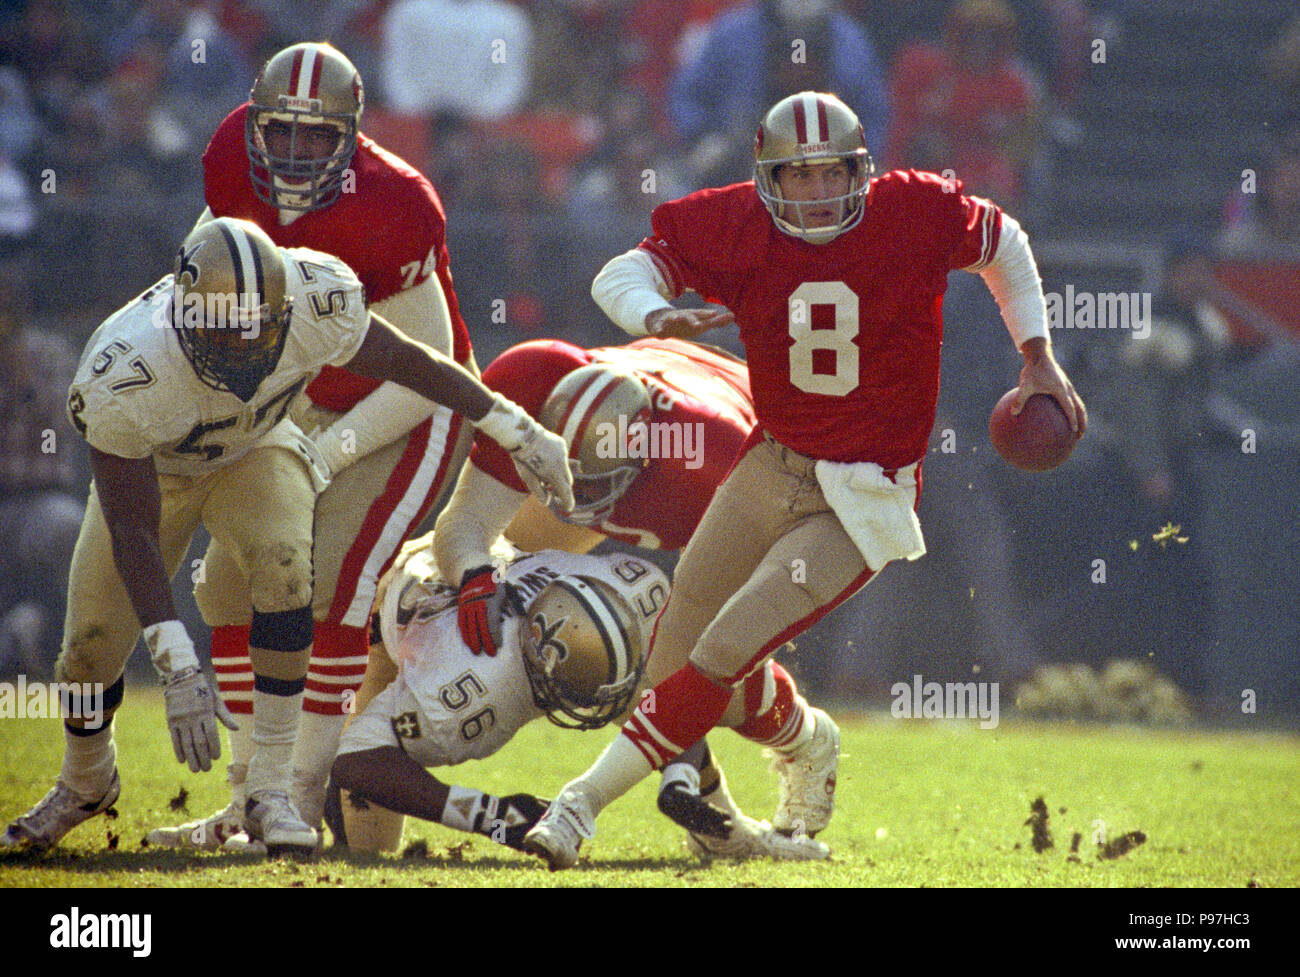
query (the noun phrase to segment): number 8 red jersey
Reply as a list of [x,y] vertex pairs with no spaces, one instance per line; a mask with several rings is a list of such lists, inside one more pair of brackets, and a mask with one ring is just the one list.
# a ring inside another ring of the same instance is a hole
[[782,443],[807,456],[841,462],[873,461],[887,469],[906,466],[924,456],[937,405],[942,327],[941,305],[949,270],[983,268],[996,252],[1002,212],[989,201],[963,196],[961,184],[929,173],[895,171],[873,181],[861,223],[828,243],[816,246],[778,231],[751,182],[701,191],[657,207],[652,216],[653,235],[641,243],[677,295],[688,288],[733,310],[746,351],[758,423]]

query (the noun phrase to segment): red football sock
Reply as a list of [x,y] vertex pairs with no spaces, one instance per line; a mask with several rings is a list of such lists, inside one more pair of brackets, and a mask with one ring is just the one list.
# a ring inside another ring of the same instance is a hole
[[252,699],[254,676],[249,653],[250,625],[224,625],[215,627],[211,630],[211,658],[219,695],[232,714],[252,716]]
[[[804,723],[806,703],[798,693],[793,679],[782,666],[770,660],[765,667],[750,675],[744,683],[746,721],[736,729],[740,735],[763,746],[778,748],[786,745],[797,737]],[[776,690],[767,704],[764,692],[769,674]]]
[[329,622],[316,622],[314,626],[314,643],[307,676],[303,706],[304,711],[329,716],[340,716],[345,714],[346,701],[354,697],[363,680],[369,653],[369,635],[366,629]]
[[725,712],[732,695],[732,689],[717,684],[708,678],[692,664],[688,664],[645,694],[639,707],[624,725],[622,733],[635,745],[654,768],[660,768],[702,737],[717,724]]

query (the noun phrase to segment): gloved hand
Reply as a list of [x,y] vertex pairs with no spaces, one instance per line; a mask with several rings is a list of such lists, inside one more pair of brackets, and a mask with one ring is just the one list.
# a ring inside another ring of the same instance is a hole
[[466,571],[462,579],[457,597],[458,607],[458,624],[463,640],[475,655],[486,654],[494,657],[502,641],[502,620],[508,608],[518,614],[523,612],[522,603],[512,586],[503,580],[498,583],[493,565],[485,565]]
[[524,835],[537,823],[547,810],[550,802],[532,795],[521,793],[498,798],[486,794],[484,815],[476,831],[494,841],[521,852]]
[[553,497],[562,511],[569,512],[574,508],[573,479],[568,460],[568,449],[564,439],[548,431],[514,403],[497,393],[492,409],[474,425],[510,453],[520,477],[526,486],[540,501],[549,506]]
[[188,763],[190,769],[195,772],[211,770],[213,760],[220,758],[220,739],[216,724],[218,720],[232,730],[238,728],[225,705],[212,690],[205,676],[196,665],[189,665],[165,676],[164,695],[167,722],[171,734],[175,756],[178,761]]
[[315,490],[318,495],[329,485],[332,477],[332,470],[320,448],[313,439],[294,426],[290,432],[292,436],[290,446],[306,465]]

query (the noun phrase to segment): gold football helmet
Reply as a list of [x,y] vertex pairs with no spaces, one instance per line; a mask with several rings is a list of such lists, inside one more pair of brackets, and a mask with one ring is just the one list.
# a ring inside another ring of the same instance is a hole
[[[364,98],[360,75],[347,57],[328,43],[299,43],[282,50],[265,63],[252,88],[246,120],[246,147],[250,163],[250,179],[259,198],[277,208],[308,211],[330,206],[342,192],[342,177],[355,151]],[[332,148],[315,144],[322,136],[322,127],[335,129]]]
[[648,458],[627,458],[628,431],[635,425],[648,425],[653,415],[651,399],[644,383],[633,374],[605,364],[592,364],[572,371],[556,385],[542,407],[538,419],[543,426],[565,439],[574,473],[574,495],[577,504],[572,512],[556,514],[567,522],[590,525],[607,518],[618,500],[648,463]]
[[[874,166],[859,119],[851,109],[834,95],[828,93],[800,92],[776,103],[761,121],[756,134],[754,179],[757,191],[780,230],[814,244],[824,244],[854,227],[861,220]],[[849,193],[817,203],[835,203],[839,208],[839,222],[826,227],[807,227],[804,221],[804,205],[784,201],[777,179],[777,171],[781,166],[844,161],[850,170]]]
[[246,402],[251,400],[261,382],[275,370],[287,339],[293,299],[287,294],[286,273],[280,251],[260,228],[248,221],[222,217],[202,224],[190,232],[178,251],[174,269],[172,324],[181,347],[200,379],[214,389],[231,392]]
[[644,638],[633,611],[613,589],[597,579],[567,575],[548,584],[533,601],[526,614],[523,648],[524,663],[536,703],[553,723],[566,728],[595,730],[623,713],[632,702],[644,665]]

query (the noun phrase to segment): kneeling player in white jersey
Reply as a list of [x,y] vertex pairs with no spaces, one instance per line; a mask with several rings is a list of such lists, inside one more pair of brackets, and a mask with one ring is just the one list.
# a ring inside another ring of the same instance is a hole
[[312,525],[316,497],[331,475],[319,449],[287,415],[291,399],[326,365],[346,366],[362,375],[392,381],[463,415],[511,451],[529,488],[572,509],[572,484],[564,442],[444,355],[403,337],[366,307],[360,283],[345,263],[320,251],[278,248],[251,222],[222,218],[199,226],[183,241],[171,274],[107,319],[89,341],[69,393],[68,415],[89,444],[94,483],[69,574],[68,610],[57,676],[61,684],[103,687],[103,724],[65,718],[65,756],[57,784],[42,801],[0,833],[0,850],[49,847],[77,825],[110,808],[121,793],[110,717],[122,699],[124,666],[142,631],[165,690],[166,717],[176,757],[194,770],[208,770],[221,751],[216,722],[233,723],[213,695],[185,627],[176,617],[169,585],[200,522],[235,555],[252,591],[253,739],[258,751],[248,771],[244,827],[270,849],[312,850],[318,837],[290,801],[292,751],[312,644]]
[[[549,550],[522,555],[502,541],[494,554],[502,588],[512,596],[495,653],[476,655],[464,641],[458,624],[457,589],[440,581],[429,535],[406,546],[396,569],[382,583],[376,611],[378,637],[399,668],[398,678],[359,714],[345,732],[333,770],[335,785],[349,792],[348,808],[361,801],[486,837],[517,849],[548,803],[525,793],[499,797],[438,781],[425,770],[494,755],[524,724],[543,716],[565,728],[594,729],[627,715],[634,702],[654,621],[666,603],[670,585],[664,573],[648,561],[626,554],[592,556]],[[807,837],[789,838],[741,813],[723,787],[721,801],[732,821],[732,834],[749,838],[743,854],[795,859],[825,858],[826,846]],[[326,814],[335,836],[356,848],[372,848],[364,819],[348,816],[349,837],[336,791],[332,791]]]

